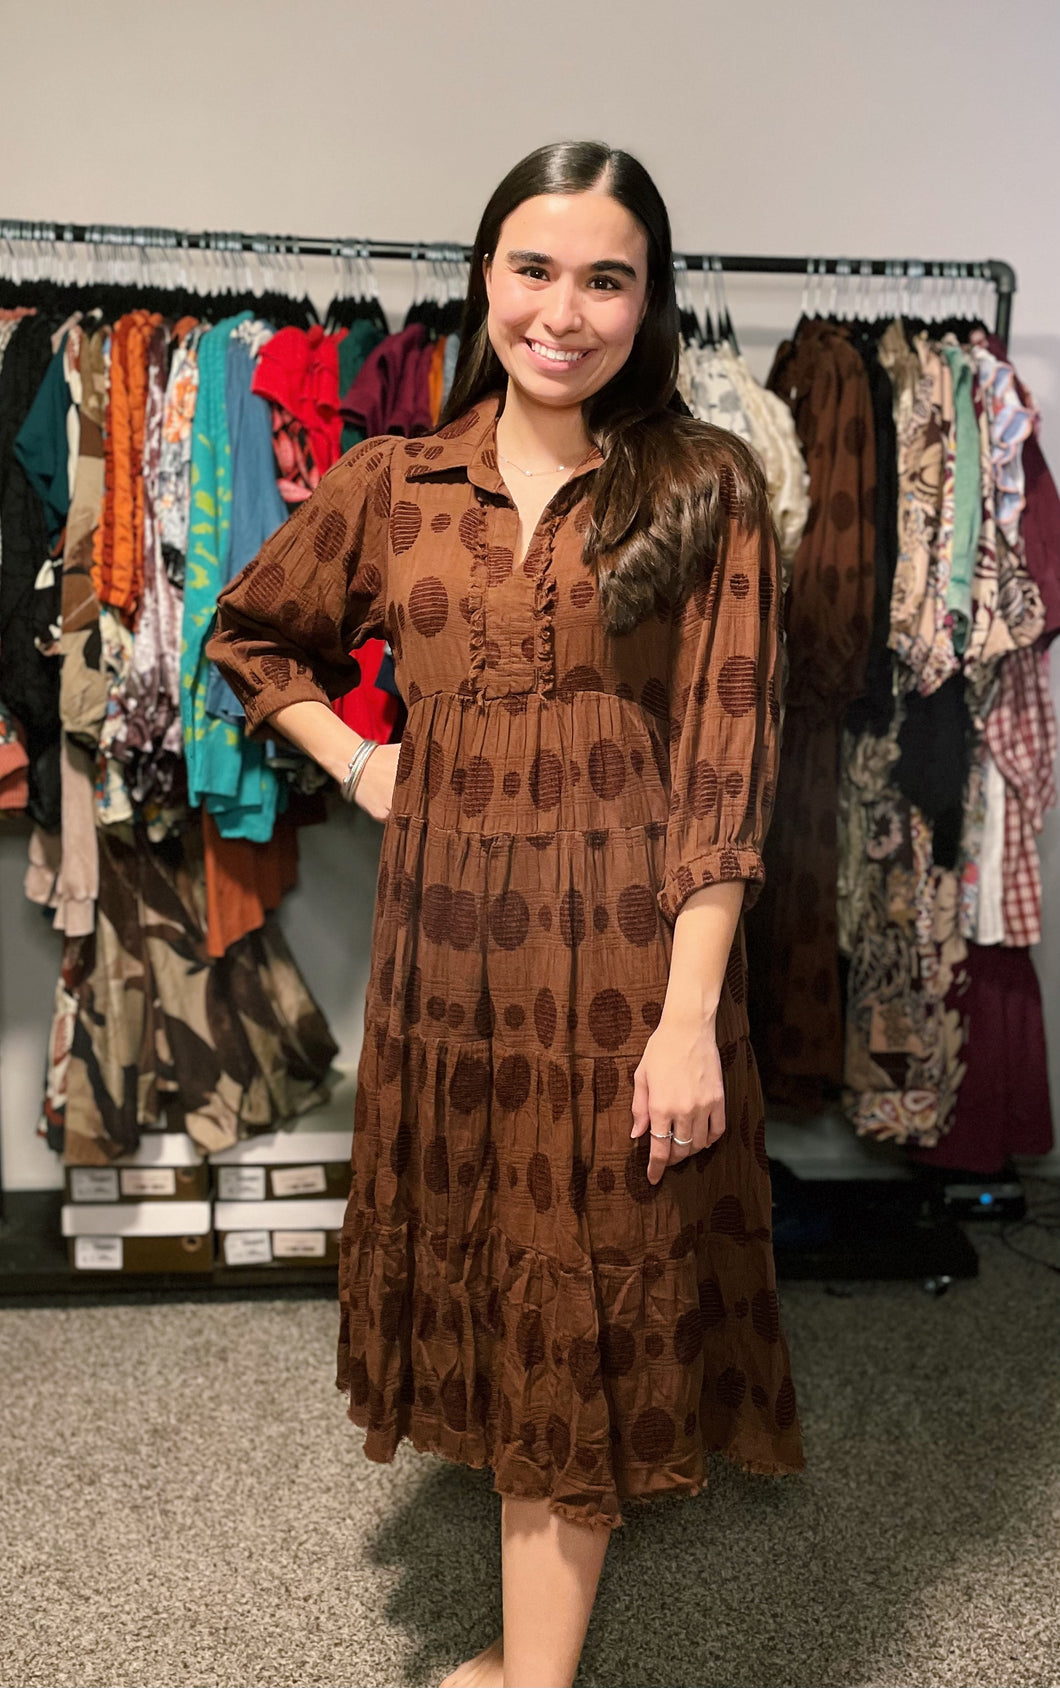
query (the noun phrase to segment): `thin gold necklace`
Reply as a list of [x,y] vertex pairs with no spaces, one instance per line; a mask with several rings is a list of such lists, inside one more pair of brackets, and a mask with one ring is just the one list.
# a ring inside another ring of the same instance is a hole
[[517,463],[505,454],[498,451],[498,455],[502,461],[517,469],[521,473],[528,478],[566,472],[567,466],[561,463],[554,469],[535,471],[527,469]]

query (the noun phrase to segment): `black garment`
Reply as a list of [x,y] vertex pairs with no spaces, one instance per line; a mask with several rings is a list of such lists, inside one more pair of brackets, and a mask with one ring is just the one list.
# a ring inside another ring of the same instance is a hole
[[0,371],[0,681],[0,699],[24,728],[29,759],[27,814],[47,831],[60,830],[60,775],[59,658],[42,655],[37,643],[48,644],[50,627],[58,622],[61,605],[61,566],[56,566],[52,583],[38,588],[38,578],[49,557],[44,508],[13,452],[13,443],[31,406],[53,355],[48,323],[37,316],[21,321],[6,349]]
[[925,698],[914,692],[907,698],[905,718],[897,736],[901,755],[894,772],[896,786],[933,824],[933,858],[937,866],[952,870],[956,865],[961,831],[965,783],[968,775],[972,725],[966,702],[964,675],[953,674],[937,691]]
[[878,336],[872,328],[851,336],[864,361],[871,395],[876,458],[875,525],[875,583],[872,624],[863,693],[849,708],[845,725],[856,735],[867,731],[878,737],[886,732],[894,714],[894,657],[888,646],[891,602],[898,555],[898,483],[896,433],[893,414],[893,385],[887,372],[879,363],[877,354]]

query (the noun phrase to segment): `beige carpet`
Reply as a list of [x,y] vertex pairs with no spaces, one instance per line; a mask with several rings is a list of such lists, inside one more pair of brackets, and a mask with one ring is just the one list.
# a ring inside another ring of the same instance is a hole
[[[390,1469],[366,1463],[330,1379],[335,1318],[327,1301],[0,1310],[0,1685],[11,1688],[377,1688],[436,1683],[458,1657],[484,1644],[498,1628],[497,1502],[485,1478],[406,1451]],[[814,1285],[789,1286],[783,1294],[811,1465],[805,1478],[784,1483],[747,1479],[721,1465],[708,1496],[664,1508],[615,1535],[578,1682],[616,1688],[1054,1688],[1060,1678],[1060,1394],[1057,1372],[1059,1278],[1014,1258],[994,1236],[979,1234],[983,1277],[933,1301],[917,1286],[871,1285],[845,1299]]]

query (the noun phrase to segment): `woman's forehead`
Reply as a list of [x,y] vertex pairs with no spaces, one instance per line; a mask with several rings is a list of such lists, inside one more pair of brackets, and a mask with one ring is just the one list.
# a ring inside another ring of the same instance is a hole
[[497,247],[502,258],[511,250],[534,253],[564,264],[583,265],[615,258],[643,266],[646,258],[646,240],[643,229],[630,212],[609,194],[598,189],[581,193],[539,195],[522,202],[504,221]]

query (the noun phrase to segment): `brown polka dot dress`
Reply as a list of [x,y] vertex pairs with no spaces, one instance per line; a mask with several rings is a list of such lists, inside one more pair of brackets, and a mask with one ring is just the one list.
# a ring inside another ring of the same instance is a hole
[[747,1028],[743,933],[734,942],[717,1019],[729,1124],[719,1143],[647,1182],[648,1139],[630,1143],[632,1075],[662,1011],[674,918],[690,892],[723,879],[762,880],[761,846],[775,781],[778,663],[774,563],[741,531],[703,568],[686,605],[664,603],[629,635],[607,637],[582,551],[595,454],[546,509],[521,566],[515,562],[519,517],[496,467],[494,398],[426,439],[373,438],[353,450],[223,594],[211,653],[238,692],[253,730],[281,705],[348,690],[358,641],[386,633],[409,711],[382,852],[355,1119],[353,1184],[342,1245],[339,1378],[371,1459],[389,1461],[400,1439],[466,1465],[492,1467],[498,1492],[538,1498],[580,1523],[617,1525],[622,1499],[701,1488],[714,1450],[752,1471],[783,1474],[803,1467],[795,1397],[777,1311],[762,1100]]

